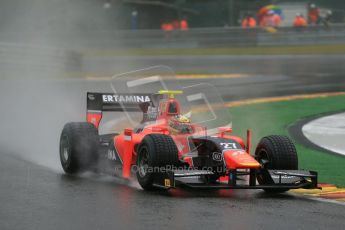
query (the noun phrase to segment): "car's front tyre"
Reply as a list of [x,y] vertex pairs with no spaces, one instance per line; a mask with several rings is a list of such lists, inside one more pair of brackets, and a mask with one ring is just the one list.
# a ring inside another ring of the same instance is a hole
[[176,145],[171,137],[166,135],[160,134],[150,134],[145,136],[140,145],[138,149],[137,159],[136,163],[137,169],[136,176],[137,174],[137,179],[142,188],[146,190],[154,190],[154,179],[155,173],[159,173],[157,171],[159,167],[172,166],[176,166],[178,163],[178,151]]
[[[261,163],[262,166],[266,169],[294,170],[298,170],[298,158],[296,149],[294,145],[290,139],[285,136],[276,135],[273,135],[262,138],[257,147],[255,153],[255,157],[257,161]],[[267,174],[262,174],[257,177],[259,184],[264,185],[269,184],[270,178],[267,178]],[[271,188],[269,189],[265,189],[266,192],[273,193],[281,193],[289,190],[287,189]]]

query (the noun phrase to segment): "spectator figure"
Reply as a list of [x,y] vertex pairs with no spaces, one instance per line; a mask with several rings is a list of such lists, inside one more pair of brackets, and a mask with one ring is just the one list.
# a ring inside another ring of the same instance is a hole
[[162,23],[161,25],[161,29],[165,31],[172,31],[174,28],[172,23],[166,22],[168,23]]
[[164,22],[161,24],[161,28],[164,32],[164,35],[166,39],[168,39],[172,36],[171,34],[174,29],[174,27],[172,23],[170,22]]
[[257,23],[254,17],[253,17],[249,14],[248,13],[244,19],[243,18],[242,24],[242,28],[255,28],[257,24]]
[[178,20],[174,20],[172,23],[174,31],[175,30],[181,29],[180,28],[180,21]]
[[322,24],[327,28],[329,28],[331,19],[333,14],[331,10],[328,10],[325,15],[325,16],[321,18]]
[[311,4],[308,10],[308,24],[315,25],[319,23],[319,19],[320,15],[318,14],[320,13],[319,10],[318,6],[317,8],[315,4]]
[[295,27],[302,28],[307,26],[307,22],[303,15],[301,13],[297,13],[293,23],[294,28]]
[[138,12],[135,10],[133,10],[131,14],[131,28],[132,30],[136,30],[137,29],[138,19]]
[[277,14],[273,13],[275,12],[271,10],[272,11],[268,11],[267,15],[264,16],[260,23],[260,26],[263,27],[279,27],[279,26],[281,22],[281,17]]
[[281,23],[281,16],[277,14],[275,14],[273,15],[274,27],[279,27]]
[[186,18],[182,18],[184,19],[180,20],[180,27],[179,25],[180,29],[180,30],[185,31],[189,29],[189,25],[187,19]]

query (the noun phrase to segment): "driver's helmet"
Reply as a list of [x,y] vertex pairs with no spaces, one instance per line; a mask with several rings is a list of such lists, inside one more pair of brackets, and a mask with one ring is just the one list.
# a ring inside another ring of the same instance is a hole
[[168,122],[169,127],[172,134],[178,134],[183,133],[183,134],[187,133],[191,133],[193,131],[190,120],[187,116],[181,115],[178,115],[171,117]]

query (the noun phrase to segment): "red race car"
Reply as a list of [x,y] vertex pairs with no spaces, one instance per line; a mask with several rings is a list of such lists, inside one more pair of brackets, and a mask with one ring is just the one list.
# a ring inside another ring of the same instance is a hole
[[[168,67],[153,67],[147,69],[114,76],[111,82],[113,93],[87,93],[87,121],[67,123],[62,130],[60,141],[60,158],[63,169],[66,173],[73,174],[88,170],[94,170],[128,179],[135,173],[138,181],[142,188],[149,190],[160,188],[165,189],[180,187],[222,189],[263,189],[268,192],[283,192],[290,189],[303,188],[317,188],[317,173],[313,171],[298,170],[298,160],[295,146],[288,137],[275,135],[262,138],[256,148],[254,157],[251,153],[251,131],[248,129],[246,140],[232,134],[231,121],[229,110],[224,104],[215,87],[208,84],[199,84],[181,87],[177,79]],[[115,120],[118,127],[123,126],[120,134],[115,133],[99,135],[99,129],[103,113],[108,112],[120,112]]]

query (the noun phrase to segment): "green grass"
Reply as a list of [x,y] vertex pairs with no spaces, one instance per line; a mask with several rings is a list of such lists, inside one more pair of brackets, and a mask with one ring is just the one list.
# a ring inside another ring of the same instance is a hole
[[[233,129],[235,134],[245,137],[247,128],[253,128],[253,138],[252,151],[255,151],[255,147],[261,137],[273,134],[288,135],[287,126],[302,118],[328,112],[344,110],[345,108],[345,96],[335,96],[331,97],[312,99],[308,99],[269,103],[249,105],[231,108],[231,112],[233,117]],[[318,151],[311,149],[299,144],[296,144],[299,160],[299,168],[303,169],[316,170],[319,174],[319,182],[332,183],[345,188],[345,157]]]
[[149,56],[172,55],[180,55],[184,56],[189,55],[301,55],[308,54],[313,55],[313,54],[317,55],[322,54],[326,55],[331,54],[345,54],[345,44],[339,44],[335,45],[315,45],[293,46],[276,46],[254,47],[235,47],[213,48],[153,48],[149,49],[145,48],[129,49],[93,50],[84,51],[83,54],[85,56]]

